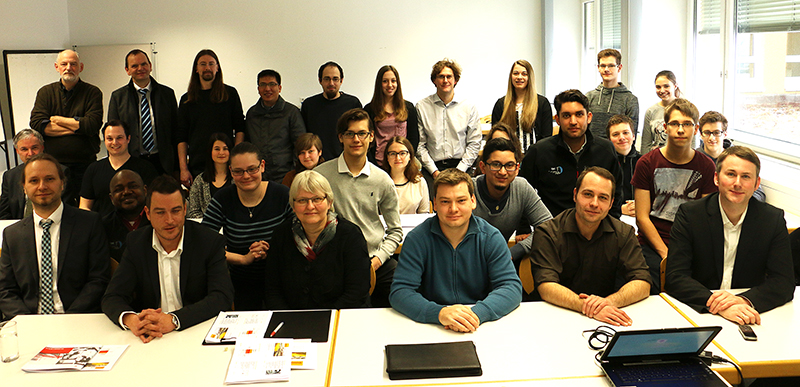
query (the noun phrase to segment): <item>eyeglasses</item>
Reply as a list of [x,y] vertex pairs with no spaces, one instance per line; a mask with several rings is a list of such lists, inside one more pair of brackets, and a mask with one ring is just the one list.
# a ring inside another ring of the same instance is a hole
[[323,77],[322,80],[324,82],[329,82],[334,81],[332,82],[337,83],[342,80],[341,79],[340,77]]
[[717,137],[717,138],[722,136],[724,132],[722,131],[716,130],[714,131],[702,131],[701,133],[703,137],[711,137],[709,136]]
[[388,157],[395,157],[393,158],[400,157],[405,157],[409,155],[409,152],[407,151],[403,151],[397,152],[392,151],[388,152]]
[[246,169],[232,169],[231,171],[231,175],[238,177],[243,176],[245,172],[250,175],[254,175],[260,172],[260,165],[256,165],[258,166],[253,166],[249,167]]
[[597,66],[597,67],[602,70],[614,68],[620,66],[616,64],[601,64]]
[[320,197],[304,198],[294,199],[294,202],[299,205],[304,206],[305,206],[310,202],[315,206],[320,204],[325,200],[327,199],[327,195],[323,196],[325,197]]
[[693,129],[696,125],[692,122],[681,123],[679,122],[670,122],[666,124],[666,125],[672,129],[676,129],[680,128],[687,129]]
[[370,136],[370,132],[365,132],[367,131],[361,132],[355,132],[347,131],[341,135],[344,136],[342,137],[352,140],[355,136],[359,136],[357,137],[362,140],[366,139],[369,134]]
[[263,88],[274,88],[278,86],[279,86],[279,84],[275,82],[271,82],[269,83],[258,83],[258,87]]
[[488,163],[489,169],[494,172],[497,172],[501,170],[501,168],[506,168],[504,169],[508,172],[512,172],[516,170],[518,166],[518,163],[513,162],[505,163],[507,164],[502,164],[498,162],[491,162],[493,163]]

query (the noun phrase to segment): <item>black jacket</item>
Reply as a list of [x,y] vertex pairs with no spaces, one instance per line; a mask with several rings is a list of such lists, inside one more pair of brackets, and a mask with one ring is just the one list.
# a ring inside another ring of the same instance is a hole
[[[150,97],[151,103],[151,114],[155,123],[156,139],[159,157],[164,171],[171,173],[177,169],[177,144],[174,135],[177,124],[177,102],[173,89],[158,83],[151,77],[150,79],[152,92]],[[118,119],[126,123],[130,131],[131,140],[129,146],[130,154],[137,157],[142,153],[139,96],[132,79],[128,84],[114,91],[111,95],[108,110],[108,120]]]
[[[697,310],[707,312],[706,303],[712,293],[710,289],[719,289],[722,281],[725,242],[721,211],[719,205],[719,194],[715,193],[698,200],[682,204],[679,208],[672,227],[667,262],[665,288],[669,294]],[[733,270],[731,288],[750,288],[741,294],[752,302],[754,308],[760,313],[770,310],[792,300],[795,286],[793,275],[791,248],[783,210],[750,198],[746,216],[742,224]]]
[[603,167],[613,174],[616,181],[615,200],[608,214],[618,219],[621,215],[622,191],[622,172],[616,156],[616,152],[611,142],[605,139],[595,139],[587,129],[586,134],[586,142],[578,161],[574,156],[560,134],[546,138],[530,147],[523,160],[520,170],[520,176],[524,177],[537,191],[542,200],[554,217],[566,209],[574,207],[573,193],[577,180],[578,175],[587,167],[596,166]]

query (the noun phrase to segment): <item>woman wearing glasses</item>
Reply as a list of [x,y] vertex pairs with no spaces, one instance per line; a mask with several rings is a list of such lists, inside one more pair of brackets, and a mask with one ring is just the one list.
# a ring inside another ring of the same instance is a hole
[[229,166],[230,150],[233,146],[229,137],[223,133],[213,133],[210,138],[205,165],[205,170],[198,175],[195,180],[190,189],[187,214],[187,218],[202,218],[211,199],[217,191],[231,184],[231,178]]
[[366,303],[370,285],[370,266],[366,242],[360,229],[353,223],[337,215],[334,211],[334,195],[328,181],[316,171],[303,171],[296,176],[288,193],[293,214],[277,227],[266,261],[270,275],[266,283],[266,308],[271,310],[284,309],[335,309],[361,307]]
[[414,149],[409,140],[401,136],[396,136],[389,139],[388,144],[385,148],[383,160],[385,160],[383,167],[391,176],[395,184],[399,201],[399,214],[430,213],[429,191],[426,183],[422,178],[419,165],[416,160]]
[[520,149],[523,154],[537,141],[552,135],[553,127],[553,116],[549,101],[544,96],[537,94],[535,84],[535,76],[531,64],[525,60],[517,60],[512,66],[509,76],[508,86],[506,96],[499,98],[493,109],[491,120],[493,126],[500,122],[504,123],[514,130],[521,145]]
[[261,180],[265,165],[256,146],[248,142],[242,142],[234,147],[230,156],[230,169],[234,184],[219,191],[211,201],[203,219],[204,224],[217,231],[222,228],[227,241],[226,250],[226,257],[235,292],[234,305],[236,310],[262,310],[265,291],[266,255],[275,228],[288,217],[290,210],[288,205],[289,189],[283,185]]
[[656,76],[655,80],[656,94],[662,100],[648,108],[645,114],[641,145],[642,154],[645,154],[654,149],[664,146],[667,140],[667,135],[664,129],[664,115],[666,107],[670,104],[677,98],[681,97],[681,92],[678,86],[675,74],[671,71],[667,70],[662,70]]
[[368,154],[369,160],[379,166],[384,166],[384,151],[390,139],[396,136],[406,137],[411,144],[411,148],[416,149],[419,139],[417,111],[412,103],[403,99],[400,78],[396,68],[390,65],[385,65],[379,69],[376,78],[372,101],[364,106],[370,118],[375,124],[375,143]]

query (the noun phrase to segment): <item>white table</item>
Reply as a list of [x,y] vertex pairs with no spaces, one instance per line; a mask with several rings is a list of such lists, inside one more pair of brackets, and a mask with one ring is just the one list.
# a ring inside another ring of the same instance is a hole
[[[431,385],[450,384],[463,385],[493,383],[526,385],[540,382],[545,386],[557,381],[572,385],[568,380],[583,385],[600,385],[606,382],[601,370],[595,363],[594,356],[596,352],[588,347],[586,338],[581,335],[582,331],[597,328],[601,323],[577,313],[542,302],[522,303],[518,309],[499,320],[482,324],[476,332],[469,334],[452,332],[437,324],[419,324],[391,309],[353,309],[340,311],[337,339],[329,386]],[[384,345],[390,344],[442,342],[472,340],[476,345],[483,372],[483,376],[475,377],[390,381],[386,372]],[[619,329],[640,329],[691,326],[687,321],[659,296],[652,296],[647,299],[624,309],[635,323],[632,327]]]
[[[74,314],[70,315],[25,315],[17,316],[20,351],[20,358],[12,363],[0,363],[0,385],[5,386],[135,386],[149,385],[170,386],[222,386],[233,349],[233,345],[207,346],[200,345],[214,320],[209,320],[180,332],[172,332],[147,344],[143,343],[129,332],[121,330],[103,314]],[[46,345],[70,345],[71,344],[131,345],[111,371],[44,373],[26,373],[20,368]],[[317,370],[292,370],[289,386],[325,386],[332,340],[335,334],[336,311],[333,311],[328,343],[318,343]]]
[[[724,327],[715,340],[715,344],[742,368],[743,376],[747,378],[800,376],[800,309],[793,301],[772,310],[761,314],[761,325],[751,326],[759,339],[755,342],[745,341],[741,336],[738,330],[738,325],[719,316],[706,313],[702,314],[662,292],[663,297],[670,302],[694,325],[718,325]],[[794,295],[796,301],[800,295],[800,288],[796,288]]]

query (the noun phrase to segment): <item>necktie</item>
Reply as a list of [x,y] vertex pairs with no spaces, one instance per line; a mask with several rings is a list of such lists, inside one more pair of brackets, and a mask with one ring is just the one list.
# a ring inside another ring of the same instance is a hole
[[41,252],[42,250],[41,265],[41,274],[40,289],[42,309],[42,314],[51,314],[54,312],[53,291],[53,273],[50,230],[53,220],[47,219],[42,219],[39,224],[43,229],[42,241]]
[[141,89],[138,91],[142,94],[140,111],[141,113],[142,147],[148,154],[154,150],[154,141],[150,108],[147,98],[147,89]]

